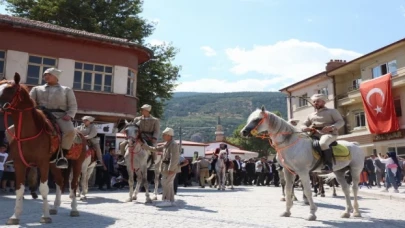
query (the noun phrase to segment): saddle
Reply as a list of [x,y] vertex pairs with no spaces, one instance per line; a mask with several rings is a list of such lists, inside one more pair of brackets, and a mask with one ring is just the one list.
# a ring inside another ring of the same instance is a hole
[[[337,143],[337,141],[333,141],[329,146],[329,147],[332,151],[332,155],[333,161],[336,165],[336,159],[339,160],[344,160],[351,159],[350,153],[349,149],[345,146]],[[312,141],[313,153],[314,157],[317,159],[323,159],[324,155],[319,142],[319,137],[313,136],[311,136]]]

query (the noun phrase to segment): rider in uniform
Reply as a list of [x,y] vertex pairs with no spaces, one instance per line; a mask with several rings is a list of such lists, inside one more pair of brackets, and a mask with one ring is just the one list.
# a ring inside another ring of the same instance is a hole
[[313,128],[323,133],[321,134],[317,133],[313,134],[320,139],[319,142],[321,148],[323,152],[324,162],[324,166],[321,171],[333,171],[332,158],[332,151],[330,148],[330,144],[337,140],[338,134],[339,129],[344,126],[344,121],[340,113],[335,109],[331,109],[324,106],[327,100],[326,96],[322,94],[314,94],[311,98],[313,104],[316,110],[314,113],[310,114],[306,120],[302,124],[301,130],[304,132],[311,132]]
[[[160,124],[159,119],[158,119],[154,117],[150,114],[152,107],[151,105],[146,104],[141,107],[141,116],[134,118],[134,122],[135,124],[136,122],[139,127],[142,139],[150,146],[155,147],[157,146],[157,139],[160,133]],[[125,155],[125,148],[128,143],[127,139],[120,144],[120,147],[121,155]],[[149,157],[148,161],[148,163],[151,159],[153,155],[153,159],[151,163],[151,165],[156,158],[156,153],[152,153],[151,157]]]
[[226,152],[225,164],[226,166],[226,170],[227,172],[230,166],[229,153],[229,151],[227,145],[228,144],[222,143],[219,146],[221,147],[218,149],[223,150],[227,151]]

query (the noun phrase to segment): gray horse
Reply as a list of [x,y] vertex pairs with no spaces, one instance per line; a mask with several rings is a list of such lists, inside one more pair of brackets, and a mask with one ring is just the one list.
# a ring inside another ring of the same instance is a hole
[[[240,133],[243,137],[250,137],[256,134],[267,132],[276,149],[278,155],[277,158],[278,162],[284,166],[283,170],[286,181],[286,211],[280,216],[287,217],[291,216],[291,209],[293,205],[292,194],[293,181],[296,174],[300,176],[304,189],[304,193],[310,205],[310,214],[307,220],[316,220],[316,214],[317,208],[313,200],[311,193],[310,179],[308,174],[312,169],[316,167],[315,172],[321,172],[319,165],[318,159],[314,157],[312,140],[307,134],[299,132],[290,124],[281,118],[262,107],[253,112],[249,117],[246,124]],[[330,177],[335,177],[341,186],[345,195],[346,203],[346,207],[342,217],[349,218],[354,206],[354,217],[361,217],[358,201],[358,185],[360,176],[364,163],[364,153],[357,143],[345,141],[336,141],[341,145],[347,148],[350,153],[350,158],[343,160],[337,160],[334,170]],[[354,202],[352,207],[349,186],[345,180],[345,170],[350,169],[353,179],[353,184],[352,188],[354,197]]]
[[[151,203],[152,201],[149,195],[149,184],[147,180],[147,162],[149,155],[148,151],[144,150],[141,145],[139,135],[139,128],[136,124],[132,122],[130,123],[126,122],[125,130],[128,140],[128,144],[126,147],[126,152],[124,156],[128,173],[129,175],[128,181],[129,185],[129,197],[125,202],[130,202],[133,200],[137,200],[137,195],[139,190],[142,183],[145,189],[146,203]],[[137,180],[136,187],[134,193],[134,171],[136,174]]]

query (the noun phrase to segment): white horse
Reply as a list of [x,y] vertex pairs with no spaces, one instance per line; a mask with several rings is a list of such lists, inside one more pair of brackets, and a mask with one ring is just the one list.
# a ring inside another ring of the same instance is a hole
[[[126,152],[124,156],[128,173],[129,175],[128,181],[129,185],[129,197],[125,202],[132,202],[133,200],[137,200],[137,195],[142,182],[145,189],[146,203],[151,203],[152,201],[149,195],[149,184],[147,180],[147,160],[149,155],[148,151],[144,150],[141,145],[139,137],[139,129],[136,124],[131,122],[126,124],[125,130],[128,140],[128,144],[126,147]],[[136,173],[137,179],[136,187],[134,192],[134,172]]]
[[234,187],[234,164],[231,160],[230,163],[230,165],[228,169],[228,173],[226,173],[226,182],[228,186],[232,186],[230,187],[233,191]]
[[[248,118],[246,126],[240,132],[242,136],[247,137],[260,133],[267,132],[277,152],[277,159],[279,163],[283,165],[283,169],[286,181],[286,210],[281,216],[286,217],[290,216],[293,203],[291,195],[295,173],[299,175],[303,185],[305,195],[310,205],[310,214],[307,220],[316,220],[316,214],[317,208],[313,201],[311,193],[310,179],[308,174],[311,169],[315,168],[314,172],[321,172],[319,165],[318,160],[314,157],[313,152],[312,139],[306,134],[300,132],[286,121],[272,113],[267,111],[263,107],[255,111]],[[361,217],[358,201],[358,185],[361,172],[363,168],[365,155],[357,143],[345,141],[336,141],[341,145],[345,146],[350,152],[351,158],[346,160],[337,160],[334,168],[334,172],[328,177],[335,177],[340,184],[345,195],[346,203],[346,207],[342,217],[349,218],[354,206],[354,217]],[[354,197],[354,202],[352,207],[349,186],[345,179],[345,172],[347,168],[351,171],[353,179],[353,184],[352,188]]]
[[[226,152],[225,150],[221,150],[218,155],[218,158],[216,162],[215,163],[216,181],[215,186],[218,186],[218,190],[225,190],[226,176],[226,167],[225,162],[226,156]],[[210,182],[215,176],[215,174],[211,175],[208,179],[206,179],[210,184]],[[232,189],[233,187],[233,182],[232,184]]]
[[[160,177],[161,171],[160,173],[160,168],[162,161],[162,152],[154,152],[153,157],[154,164],[153,168],[154,172],[154,186],[155,184],[154,191],[154,195],[153,200],[157,200],[158,196],[158,192]],[[149,163],[148,166],[149,168]]]
[[89,180],[96,166],[96,162],[93,158],[92,154],[91,153],[87,155],[86,154],[86,159],[84,161],[82,165],[81,173],[80,188],[81,188],[80,191],[78,191],[77,197],[80,197],[80,200],[84,201],[87,200],[86,194],[88,193],[88,186]]

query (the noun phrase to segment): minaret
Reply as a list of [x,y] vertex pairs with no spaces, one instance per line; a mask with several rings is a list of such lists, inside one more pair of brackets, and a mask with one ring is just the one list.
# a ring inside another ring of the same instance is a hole
[[220,118],[218,115],[218,119],[215,133],[216,138],[216,142],[223,142],[225,139],[223,128],[220,122]]

